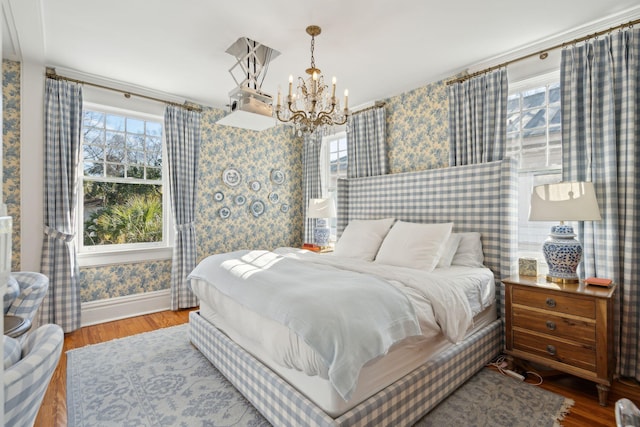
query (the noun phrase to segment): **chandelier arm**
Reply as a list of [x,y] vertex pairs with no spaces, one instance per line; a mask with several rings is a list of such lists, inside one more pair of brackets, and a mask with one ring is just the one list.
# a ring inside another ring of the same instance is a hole
[[282,122],[286,123],[291,122],[295,122],[301,119],[304,121],[307,121],[306,115],[302,112],[297,112],[287,119],[280,117],[280,112],[277,108],[276,110],[276,117]]
[[292,107],[293,103],[291,102],[288,103],[288,108],[289,110],[294,116],[299,115],[304,116],[304,118],[307,118],[308,116],[306,111],[302,110],[294,110]]

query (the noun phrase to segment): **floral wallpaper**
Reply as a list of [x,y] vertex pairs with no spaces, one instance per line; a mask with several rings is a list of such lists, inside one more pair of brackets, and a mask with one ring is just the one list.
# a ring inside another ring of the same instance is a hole
[[387,117],[387,139],[390,173],[397,173],[439,168],[448,166],[449,149],[448,144],[448,102],[446,82],[442,80],[416,89],[385,100]]
[[[291,128],[281,125],[259,132],[214,124],[226,114],[223,110],[205,109],[202,118],[202,142],[200,158],[197,217],[198,255],[199,259],[211,254],[244,249],[272,249],[283,246],[298,246],[302,244],[302,141],[292,135]],[[233,186],[225,184],[222,174],[228,169],[236,169],[242,178],[238,185]],[[255,201],[264,205],[264,213],[255,217],[250,208]],[[284,176],[282,183],[274,182],[271,176],[273,170],[279,170]],[[227,211],[229,216],[224,218]]]
[[81,267],[79,277],[81,298],[81,302],[85,302],[130,295],[166,289],[170,288],[171,268],[171,260],[166,260],[150,262],[122,264],[94,267]]
[[[211,254],[244,249],[271,249],[282,246],[299,246],[302,242],[302,140],[293,136],[290,128],[282,125],[260,132],[219,125],[215,123],[227,113],[218,109],[205,108],[202,115],[202,143],[200,152],[199,181],[197,207],[197,241],[198,261]],[[396,173],[448,166],[448,104],[445,81],[440,81],[399,95],[386,100],[390,173]],[[13,269],[19,270],[20,234],[20,63],[3,60],[3,102],[4,138],[3,143],[4,195],[10,214],[14,217],[13,256]],[[171,260],[80,268],[81,302],[141,293],[170,288]],[[236,186],[225,183],[223,177],[227,169],[234,169],[239,173],[240,181]],[[250,207],[255,203],[265,208],[260,215],[254,215]],[[273,170],[280,171],[285,178],[281,181],[272,179]]]
[[3,172],[2,182],[4,202],[7,206],[8,215],[12,217],[13,228],[12,237],[12,271],[20,271],[20,184],[20,110],[21,106],[20,95],[20,62],[2,60],[2,75],[3,90],[2,94],[3,132],[2,148]]

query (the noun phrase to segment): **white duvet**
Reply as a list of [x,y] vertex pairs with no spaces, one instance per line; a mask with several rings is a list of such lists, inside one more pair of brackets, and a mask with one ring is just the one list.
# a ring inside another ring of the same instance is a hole
[[[329,255],[321,255],[291,248],[282,248],[273,252],[283,256],[315,264],[331,269],[337,268],[370,274],[383,278],[407,296],[417,316],[423,338],[430,338],[442,334],[453,343],[460,341],[473,323],[473,316],[489,306],[494,298],[493,276],[489,269],[481,268],[456,267],[449,269],[437,269],[431,273],[410,269],[350,259],[343,259]],[[192,288],[198,297],[215,310],[215,316],[222,327],[231,328],[258,343],[269,355],[271,359],[282,366],[299,370],[309,375],[318,375],[324,378],[328,378],[328,368],[316,352],[297,336],[277,322],[254,313],[225,296],[203,280],[191,280]]]

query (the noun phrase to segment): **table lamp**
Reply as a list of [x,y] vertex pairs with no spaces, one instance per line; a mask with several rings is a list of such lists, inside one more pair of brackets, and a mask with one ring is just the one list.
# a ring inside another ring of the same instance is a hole
[[564,221],[592,221],[601,219],[598,204],[592,182],[562,182],[560,183],[535,186],[532,191],[529,217],[529,221],[560,221],[560,225],[552,226],[550,235],[543,245],[543,252],[549,268],[547,280],[556,283],[578,283],[579,279],[576,272],[582,257],[583,249],[579,241],[575,239],[575,235],[572,226],[564,224]]
[[321,247],[325,247],[329,245],[330,231],[327,221],[328,218],[332,218],[336,216],[335,206],[332,199],[326,198],[322,199],[310,199],[307,211],[307,217],[316,219],[316,222],[314,230],[314,243]]

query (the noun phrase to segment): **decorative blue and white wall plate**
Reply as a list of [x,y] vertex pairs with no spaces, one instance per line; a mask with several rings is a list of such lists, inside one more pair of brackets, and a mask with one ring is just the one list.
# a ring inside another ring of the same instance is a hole
[[252,190],[255,191],[259,191],[261,189],[261,185],[259,181],[252,181],[250,184]]
[[222,192],[218,191],[219,192],[214,193],[214,200],[218,202],[220,202],[224,200],[224,194]]
[[265,211],[265,207],[264,203],[260,200],[257,200],[253,201],[250,207],[251,213],[256,217],[257,217],[261,216],[264,212]]
[[285,179],[285,174],[279,169],[273,169],[271,172],[271,179],[274,184],[280,185],[284,183]]
[[229,208],[228,207],[224,207],[219,210],[219,214],[220,218],[225,219],[229,217],[231,212]]
[[239,195],[235,197],[235,201],[236,205],[240,206],[245,204],[246,200],[245,196],[243,195]]
[[282,204],[280,208],[281,212],[285,213],[289,211],[289,207],[290,208],[288,204]]
[[270,202],[275,204],[278,203],[279,199],[279,195],[277,193],[273,192],[269,194],[268,198]]
[[222,179],[225,184],[231,187],[237,186],[242,180],[242,175],[237,169],[233,168],[229,168],[224,170],[222,175]]

